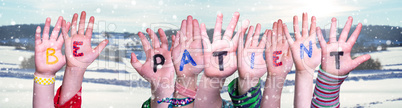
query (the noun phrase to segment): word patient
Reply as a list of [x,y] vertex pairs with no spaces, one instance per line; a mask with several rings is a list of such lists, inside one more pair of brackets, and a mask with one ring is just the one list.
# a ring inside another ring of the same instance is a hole
[[222,71],[224,70],[223,63],[223,56],[226,56],[227,55],[227,51],[216,51],[218,52],[213,52],[213,56],[218,56],[219,66],[219,70]]
[[340,63],[339,58],[340,60],[340,56],[343,56],[344,52],[342,51],[338,52],[330,52],[330,56],[335,56],[336,65],[336,69],[340,69]]
[[[191,56],[189,52],[185,49],[181,60],[180,67],[180,71],[184,71],[183,70],[184,65],[190,63],[194,66],[198,65],[196,63]],[[189,59],[186,59],[187,58]]]
[[[46,64],[54,64],[58,62],[58,60],[57,56],[53,55],[55,54],[55,49],[53,48],[47,48],[46,53]],[[49,56],[51,56],[55,57],[55,60],[51,62],[49,62]],[[49,53],[49,50],[53,52],[51,53]]]
[[76,57],[84,56],[84,54],[82,53],[77,53],[77,51],[81,48],[77,46],[79,45],[83,45],[83,42],[81,41],[74,41],[73,44],[73,55]]
[[[154,61],[154,65],[153,70],[155,74],[157,70],[157,68],[158,65],[163,65],[165,63],[165,59],[163,55],[159,54],[157,54],[153,56]],[[160,58],[161,61],[162,62],[158,63],[156,58]]]
[[254,51],[251,55],[251,61],[250,68],[253,69],[254,67],[254,61],[255,57],[255,53]]
[[308,57],[311,58],[312,56],[312,41],[309,41],[309,49],[308,49],[304,46],[305,45],[301,43],[300,46],[300,56],[302,60],[304,58],[304,54],[303,51],[307,53]]
[[276,68],[277,67],[282,65],[282,62],[277,63],[277,60],[279,60],[279,56],[278,55],[282,54],[282,51],[274,51],[273,54],[273,64]]

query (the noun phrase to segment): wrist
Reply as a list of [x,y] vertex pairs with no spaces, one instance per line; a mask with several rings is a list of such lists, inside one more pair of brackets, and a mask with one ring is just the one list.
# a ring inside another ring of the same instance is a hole
[[38,77],[46,78],[50,78],[55,77],[55,73],[44,73],[35,71],[34,75]]
[[176,80],[176,84],[177,83],[183,86],[187,89],[194,90],[196,90],[197,86],[197,81],[198,77],[197,79],[198,76],[182,77],[177,76]]

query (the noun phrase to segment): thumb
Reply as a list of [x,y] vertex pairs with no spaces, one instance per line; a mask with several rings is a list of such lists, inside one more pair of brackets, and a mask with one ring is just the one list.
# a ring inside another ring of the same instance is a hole
[[96,53],[97,55],[98,56],[106,46],[107,45],[109,41],[106,39],[105,40],[99,43],[99,44],[94,50],[98,52]]

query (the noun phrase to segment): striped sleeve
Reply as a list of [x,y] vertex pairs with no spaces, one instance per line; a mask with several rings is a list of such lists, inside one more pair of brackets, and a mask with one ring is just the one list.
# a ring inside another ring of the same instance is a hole
[[322,70],[320,66],[320,70],[318,71],[318,75],[316,81],[316,85],[314,91],[313,97],[311,105],[312,108],[319,108],[323,107],[334,108],[339,108],[340,106],[339,99],[339,95],[340,87],[343,82],[348,76],[348,74],[346,75],[341,76],[333,75]]
[[233,106],[236,108],[260,108],[261,98],[262,100],[261,87],[261,80],[259,81],[257,85],[249,89],[247,93],[242,95],[239,95],[238,90],[238,85],[237,87],[238,82],[238,78],[235,78],[228,86],[228,91],[230,96],[232,100]]

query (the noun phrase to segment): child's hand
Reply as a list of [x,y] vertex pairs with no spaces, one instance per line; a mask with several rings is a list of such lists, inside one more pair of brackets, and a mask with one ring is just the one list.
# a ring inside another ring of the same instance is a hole
[[[173,47],[171,48],[173,61],[175,65],[176,75],[179,77],[194,77],[196,76],[203,70],[204,66],[204,56],[202,50],[201,36],[201,32],[199,26],[198,20],[195,19],[193,20],[192,16],[187,16],[187,20],[183,20],[182,23],[180,31],[178,32],[176,36],[172,36],[172,45]],[[184,63],[186,59],[189,63],[185,64]],[[182,56],[186,54],[190,54],[190,56]]]
[[41,41],[41,28],[38,26],[36,30],[35,39],[35,70],[37,75],[39,74],[43,76],[43,75],[48,76],[54,76],[56,72],[60,70],[65,64],[65,58],[61,51],[64,42],[63,38],[58,36],[63,18],[60,16],[51,34],[51,35],[49,40],[49,32],[51,19],[47,17],[43,32],[42,39]]
[[266,54],[265,59],[266,57],[266,63],[268,68],[268,72],[269,76],[277,76],[282,79],[285,80],[286,76],[291,69],[293,65],[293,61],[288,42],[287,42],[285,38],[285,34],[288,34],[288,32],[284,32],[283,28],[284,24],[282,24],[282,20],[278,20],[278,22],[274,22],[273,27],[273,31],[269,30],[267,34],[268,35],[268,39],[266,48],[265,52]]
[[[168,50],[168,42],[165,34],[163,30],[161,29],[158,30],[159,34],[161,34],[162,45],[159,44],[159,40],[157,36],[152,30],[148,28],[146,31],[149,34],[153,44],[151,49],[150,44],[147,39],[142,32],[138,32],[139,37],[141,38],[141,42],[143,46],[143,48],[146,53],[146,60],[144,64],[140,63],[135,54],[136,53],[131,53],[131,63],[137,72],[149,82],[150,82],[153,88],[152,87],[153,90],[170,88],[173,87],[174,81],[174,68],[172,62],[171,56],[171,52],[169,51]],[[165,97],[160,97],[163,98]]]
[[[260,77],[264,75],[265,74],[267,70],[266,68],[266,64],[263,57],[264,48],[266,43],[267,34],[266,30],[260,42],[258,43],[261,28],[261,24],[257,24],[254,34],[254,28],[252,25],[249,29],[245,45],[243,44],[244,42],[243,41],[244,35],[247,29],[249,22],[248,20],[247,20],[243,22],[243,23],[240,35],[238,47],[238,59],[239,75],[240,79],[247,79],[251,80],[252,79],[256,80],[255,84],[258,83]],[[254,85],[249,85],[252,86],[256,86]]]
[[[319,39],[320,45],[322,49],[322,58],[321,60],[322,66],[321,66],[323,70],[334,75],[338,75],[340,76],[348,74],[351,71],[359,65],[364,62],[370,59],[370,55],[366,54],[358,57],[354,60],[350,57],[350,53],[359,35],[362,28],[362,24],[360,22],[357,26],[355,30],[350,37],[346,43],[347,38],[353,21],[353,17],[349,17],[342,32],[339,37],[339,39],[337,42],[336,38],[336,18],[332,18],[332,22],[330,32],[329,42],[327,44],[323,36],[320,28],[317,28]],[[340,57],[337,59],[335,58]]]
[[[94,18],[92,15],[89,21],[87,29],[85,30],[85,22],[86,14],[84,10],[81,14],[81,16],[78,29],[78,34],[77,31],[77,22],[78,14],[74,14],[72,22],[72,26],[70,34],[73,36],[69,37],[68,33],[71,24],[68,21],[67,25],[65,21],[63,21],[63,28],[62,28],[65,41],[65,50],[67,61],[67,67],[72,67],[87,68],[98,56],[108,43],[108,40],[105,40],[99,43],[97,47],[93,49],[91,46],[91,41],[94,22]],[[86,31],[85,35],[83,31]]]
[[302,34],[300,34],[298,22],[298,17],[294,16],[293,22],[294,26],[294,30],[296,41],[293,41],[288,31],[288,29],[286,25],[284,27],[285,32],[287,40],[290,46],[293,57],[293,59],[295,62],[296,68],[296,72],[310,71],[314,71],[315,69],[320,63],[321,53],[320,55],[321,49],[317,49],[316,42],[316,18],[313,16],[311,20],[310,33],[308,33],[308,18],[307,13],[303,13],[302,24]]
[[222,14],[218,14],[214,31],[213,37],[213,41],[212,45],[208,37],[207,32],[205,25],[206,24],[201,24],[201,30],[203,42],[204,50],[205,76],[209,77],[224,78],[225,78],[231,75],[236,71],[237,67],[237,62],[236,53],[239,36],[239,32],[232,38],[234,29],[235,29],[240,15],[237,11],[233,16],[232,19],[223,36],[221,36],[221,32],[223,15]]

